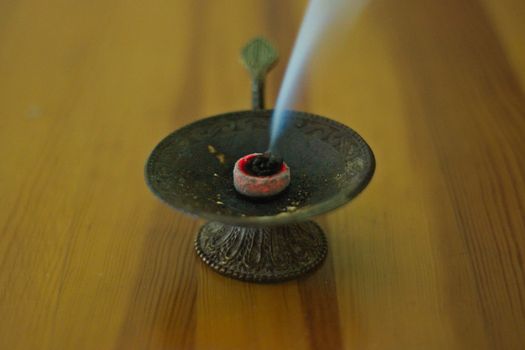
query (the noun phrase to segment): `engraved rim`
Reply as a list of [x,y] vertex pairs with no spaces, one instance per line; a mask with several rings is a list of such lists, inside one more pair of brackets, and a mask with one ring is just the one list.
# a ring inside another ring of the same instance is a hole
[[272,225],[280,225],[304,221],[314,216],[322,214],[342,206],[357,196],[368,184],[372,178],[376,167],[375,158],[371,149],[364,139],[354,130],[343,124],[328,118],[309,113],[297,111],[291,111],[294,115],[335,127],[348,133],[359,146],[364,165],[362,170],[357,175],[357,184],[343,189],[339,193],[328,200],[313,205],[306,208],[301,208],[293,212],[280,215],[258,216],[232,216],[216,214],[196,209],[181,202],[175,202],[166,200],[154,184],[154,167],[158,154],[167,143],[179,134],[208,123],[213,120],[226,119],[255,114],[262,117],[267,117],[272,114],[272,110],[247,110],[227,113],[204,118],[183,127],[173,132],[164,138],[154,149],[146,162],[144,170],[147,185],[154,194],[165,203],[185,213],[198,216],[209,221],[215,221],[235,225],[257,226],[262,227]]

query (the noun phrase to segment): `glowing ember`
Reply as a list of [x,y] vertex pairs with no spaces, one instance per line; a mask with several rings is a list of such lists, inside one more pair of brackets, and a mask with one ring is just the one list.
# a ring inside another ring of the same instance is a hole
[[287,165],[280,158],[268,153],[261,154],[255,153],[240,158],[236,163],[234,169],[234,185],[237,191],[242,194],[251,197],[267,197],[275,195],[283,191],[290,184],[290,171]]

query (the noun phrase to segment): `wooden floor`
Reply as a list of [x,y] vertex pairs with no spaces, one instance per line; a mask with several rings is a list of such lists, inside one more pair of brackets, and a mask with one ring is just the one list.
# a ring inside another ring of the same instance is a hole
[[448,349],[525,349],[525,1],[514,0],[371,0],[354,26],[337,27],[316,51],[296,108],[330,117],[351,126],[367,140],[377,156],[377,171],[370,185],[352,204],[317,219],[329,237],[329,258],[318,272],[301,280],[275,285],[248,284],[221,277],[202,264],[193,250],[194,234],[202,222],[173,211],[152,196],[143,180],[143,165],[155,143],[175,129],[209,115],[250,108],[249,76],[239,62],[239,48],[252,37],[263,34],[279,48],[282,63],[269,76],[267,96],[273,106],[306,1],[201,1],[21,0],[0,2],[0,349]]

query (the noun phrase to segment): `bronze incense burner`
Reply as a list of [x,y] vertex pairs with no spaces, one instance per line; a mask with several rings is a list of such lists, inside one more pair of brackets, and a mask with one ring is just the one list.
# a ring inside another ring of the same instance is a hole
[[309,218],[329,211],[347,203],[366,187],[374,172],[375,162],[371,149],[359,135],[347,126],[326,118],[308,113],[295,111],[290,112],[290,122],[283,141],[279,145],[279,152],[290,168],[292,173],[290,186],[275,197],[259,199],[247,198],[236,191],[233,184],[233,168],[236,161],[247,154],[266,151],[269,141],[269,127],[272,110],[263,109],[263,97],[264,75],[277,59],[275,52],[264,39],[254,39],[243,51],[243,57],[253,76],[253,110],[227,113],[200,120],[173,132],[156,146],[146,163],[145,174],[147,183],[154,194],[174,208],[210,221],[199,230],[195,242],[196,251],[203,261],[218,272],[232,278],[254,282],[276,282],[295,278],[314,270],[327,256],[327,243],[323,230]]

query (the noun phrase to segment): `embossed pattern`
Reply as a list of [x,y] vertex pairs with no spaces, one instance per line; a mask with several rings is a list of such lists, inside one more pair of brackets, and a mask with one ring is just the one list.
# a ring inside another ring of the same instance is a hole
[[256,228],[224,225],[216,222],[209,223],[202,227],[195,242],[196,250],[203,261],[220,273],[230,277],[246,281],[261,282],[275,282],[295,278],[315,269],[324,259],[327,253],[327,243],[324,235],[320,227],[311,220],[303,223],[276,227]]

